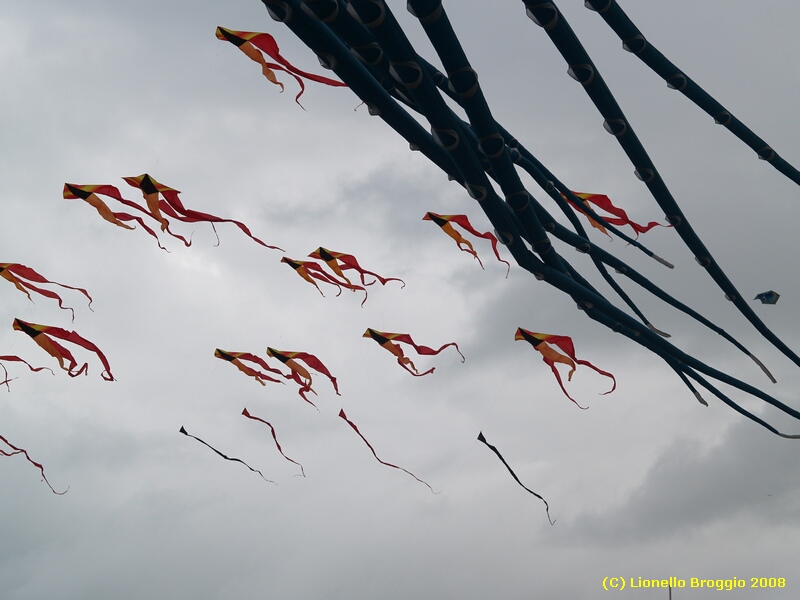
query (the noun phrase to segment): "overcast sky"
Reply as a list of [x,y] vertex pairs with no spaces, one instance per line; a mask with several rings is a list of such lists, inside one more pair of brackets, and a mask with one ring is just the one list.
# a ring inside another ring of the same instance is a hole
[[[44,297],[28,298],[0,280],[0,350],[55,369],[55,376],[8,363],[11,391],[0,390],[0,433],[42,463],[58,497],[21,456],[0,459],[0,594],[5,600],[138,598],[215,599],[599,598],[604,577],[711,579],[787,578],[785,589],[728,591],[730,598],[796,598],[800,584],[794,570],[800,543],[800,442],[776,437],[709,396],[703,408],[662,360],[586,318],[569,298],[513,265],[509,278],[486,242],[476,241],[485,271],[422,215],[468,213],[478,229],[491,229],[475,202],[344,89],[308,83],[302,109],[295,104],[296,83],[285,75],[282,95],[238,49],[213,37],[216,26],[271,33],[297,67],[323,74],[314,56],[286,27],[271,20],[260,1],[10,0],[0,12],[0,174],[3,184],[0,262],[22,263],[53,279],[90,290],[94,313],[77,293],[62,294],[77,318]],[[789,345],[798,350],[797,188],[628,53],[598,15],[571,0],[558,4],[593,58],[689,220],[745,297],[773,288],[783,295],[777,306],[752,306]],[[580,86],[566,75],[566,64],[542,30],[526,18],[523,2],[445,2],[496,118],[573,190],[607,194],[640,222],[664,217]],[[800,14],[794,2],[725,0],[624,3],[623,7],[652,43],[792,163],[800,163],[797,111]],[[672,230],[656,227],[641,240],[676,265],[673,272],[593,230],[591,237],[740,338],[777,376],[777,386],[721,338],[623,282],[652,321],[680,347],[798,407],[799,369],[767,344],[725,299]],[[61,199],[63,183],[116,185],[132,201],[141,196],[120,178],[145,173],[178,190],[186,207],[241,220],[260,238],[300,260],[320,245],[356,255],[364,267],[407,283],[373,286],[363,309],[360,294],[321,295],[281,262],[282,252],[261,248],[230,223],[218,226],[220,245],[206,224],[176,224],[175,230],[194,237],[191,249],[164,235],[165,252],[140,228],[128,232],[103,221],[87,203]],[[315,353],[338,379],[341,398],[322,375],[315,377],[317,411],[298,396],[294,384],[262,386],[213,356],[214,348],[265,355],[266,347]],[[90,374],[72,379],[26,336],[10,328],[14,318],[76,330],[105,351],[117,381],[104,382],[95,356],[77,351]],[[538,352],[512,338],[517,327],[572,336],[579,356],[616,375],[619,389],[604,397],[608,380],[582,367],[567,388],[589,410],[581,411],[564,397]],[[459,342],[465,364],[452,349],[414,362],[434,375],[411,378],[386,351],[360,336],[367,327],[411,334],[423,345]],[[523,483],[546,498],[556,525],[549,526],[541,502],[518,486],[495,456],[476,440],[479,430],[500,449]],[[389,3],[423,57],[439,63],[403,1]],[[437,495],[401,471],[381,465],[337,413],[342,407],[385,461],[402,466],[430,484]],[[800,433],[800,425],[737,393],[734,399],[789,433]],[[273,424],[285,454],[303,464],[306,478],[277,452],[267,427],[240,416],[244,407]],[[180,427],[260,470],[275,485],[177,432]],[[558,247],[583,274],[594,272],[586,257]],[[624,590],[630,598],[667,598],[666,590]],[[713,597],[716,591],[675,590],[674,599]]]

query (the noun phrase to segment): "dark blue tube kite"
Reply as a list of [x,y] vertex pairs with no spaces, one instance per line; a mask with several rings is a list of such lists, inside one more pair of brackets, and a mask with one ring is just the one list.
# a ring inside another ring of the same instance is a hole
[[[408,0],[408,10],[419,20],[445,70],[443,74],[418,55],[383,0],[262,0],[273,19],[285,23],[367,106],[371,115],[377,116],[460,185],[477,202],[493,226],[495,236],[506,247],[519,266],[568,295],[587,316],[662,357],[700,401],[705,403],[697,388],[702,387],[745,416],[783,437],[790,437],[734,402],[714,384],[713,379],[761,400],[800,421],[800,412],[753,386],[716,369],[682,351],[653,326],[609,272],[609,267],[720,335],[750,357],[771,377],[764,365],[729,334],[590,241],[573,207],[669,268],[673,266],[615,228],[587,206],[494,119],[475,73],[439,0]],[[713,258],[678,206],[602,78],[554,3],[524,0],[530,18],[539,23],[568,62],[570,74],[580,82],[604,117],[606,129],[616,137],[635,167],[635,174],[645,183],[677,233],[728,298],[766,339],[800,367],[800,357],[762,323]],[[606,282],[636,316],[626,313],[586,280],[557,250],[550,236],[588,255]],[[518,169],[530,175],[567,218],[573,229],[558,223],[523,184]],[[454,101],[464,110],[466,120],[455,114],[446,100]],[[420,114],[431,125],[428,132],[412,113]]]

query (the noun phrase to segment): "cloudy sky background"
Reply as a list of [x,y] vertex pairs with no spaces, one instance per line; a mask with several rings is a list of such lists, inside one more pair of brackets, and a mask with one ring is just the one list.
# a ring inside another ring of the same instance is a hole
[[[425,212],[468,213],[478,229],[490,228],[475,203],[345,90],[308,84],[301,110],[293,101],[297,85],[287,76],[283,95],[234,46],[214,39],[215,26],[273,33],[286,57],[305,70],[321,72],[314,55],[257,2],[13,1],[0,15],[0,153],[4,198],[0,234],[1,261],[23,263],[58,281],[90,289],[94,313],[73,293],[64,294],[77,319],[40,296],[34,305],[5,282],[0,288],[0,354],[17,354],[40,366],[54,362],[27,337],[10,329],[14,317],[76,330],[105,351],[118,381],[105,383],[92,355],[88,378],[34,373],[10,363],[11,391],[0,394],[0,435],[29,450],[64,496],[54,496],[21,457],[0,459],[0,591],[9,600],[52,598],[408,598],[412,597],[595,598],[605,577],[787,578],[787,588],[760,592],[765,598],[795,598],[799,584],[792,574],[800,539],[799,442],[777,438],[711,398],[704,409],[663,361],[584,317],[564,295],[522,271],[493,262],[488,244],[476,243],[486,271],[423,217]],[[796,187],[630,55],[600,17],[573,0],[559,5],[588,50],[690,221],[745,297],[772,288],[784,295],[778,305],[754,308],[789,345],[799,349]],[[445,4],[497,119],[573,190],[606,193],[640,222],[663,217],[602,120],[542,30],[527,19],[522,2]],[[623,4],[650,41],[791,162],[800,163],[796,58],[800,12],[792,2],[709,1]],[[131,200],[141,197],[120,178],[146,172],[180,191],[186,207],[243,220],[261,238],[300,259],[320,245],[356,255],[365,267],[408,283],[372,287],[365,307],[351,292],[324,297],[280,263],[281,253],[259,247],[232,225],[219,225],[220,246],[204,224],[175,226],[195,241],[189,250],[167,236],[168,255],[145,232],[116,229],[84,203],[60,198],[64,182],[114,184]],[[720,338],[623,282],[656,326],[671,333],[677,345],[797,406],[798,369],[760,338],[698,267],[675,233],[659,227],[642,240],[676,265],[672,272],[616,240],[594,239],[736,335],[767,364],[780,382],[772,386],[752,363]],[[340,398],[323,376],[315,378],[319,414],[288,385],[263,387],[212,356],[215,348],[260,353],[268,346],[315,353],[339,379]],[[581,412],[563,396],[538,353],[512,339],[517,327],[573,336],[578,355],[617,375],[618,391],[603,397],[607,380],[581,368],[568,389],[591,409]],[[412,379],[382,348],[360,337],[366,327],[410,333],[422,344],[460,343],[466,363],[451,350],[416,363],[436,374]],[[518,487],[495,456],[475,439],[481,430],[503,453],[523,482],[547,498],[557,525],[548,525],[541,503]],[[342,406],[383,459],[403,466],[431,484],[437,496],[402,472],[382,466],[337,414]],[[389,3],[423,56],[439,63],[403,2]],[[267,427],[241,417],[243,407],[274,424],[284,451],[305,466],[306,479],[276,452]],[[180,427],[263,471],[275,486],[178,433]],[[800,433],[800,425],[739,394],[734,397],[784,431]],[[562,251],[587,276],[594,267],[572,250]],[[711,597],[715,592],[686,589],[673,597]],[[666,598],[665,590],[639,590],[636,598]],[[730,597],[756,597],[749,589]]]

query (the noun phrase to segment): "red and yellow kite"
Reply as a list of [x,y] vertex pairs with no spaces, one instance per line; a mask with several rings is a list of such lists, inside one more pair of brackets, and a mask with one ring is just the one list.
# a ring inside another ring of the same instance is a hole
[[267,352],[268,356],[276,358],[284,364],[291,370],[291,374],[286,378],[292,378],[300,387],[298,394],[307,402],[316,407],[316,405],[307,398],[305,393],[309,391],[317,395],[311,386],[312,382],[312,377],[308,370],[296,361],[295,359],[305,362],[308,366],[329,378],[337,395],[340,395],[336,378],[335,379],[324,364],[315,356],[311,354],[303,352],[281,351],[268,347]]
[[[669,227],[671,225],[666,225],[656,222],[650,222],[646,225],[642,225],[631,220],[623,209],[616,207],[606,195],[587,193],[571,192],[576,196],[582,200],[584,204],[588,207],[590,203],[612,215],[611,217],[601,215],[606,222],[612,225],[619,226],[629,225],[636,233],[637,239],[640,233],[645,233],[656,226]],[[582,211],[581,207],[577,206],[565,196],[564,197],[568,203],[579,212],[585,215],[592,226],[610,237],[604,226]]]
[[435,366],[422,373],[420,373],[411,360],[405,356],[401,347],[393,342],[399,342],[411,345],[419,355],[437,355],[449,346],[453,346],[461,357],[462,363],[466,360],[455,342],[448,343],[435,350],[435,349],[425,346],[416,344],[409,334],[399,333],[387,333],[368,328],[362,337],[371,338],[397,358],[397,362],[406,370],[414,376],[423,376],[434,372]]
[[321,265],[312,261],[297,261],[286,257],[282,257],[281,261],[293,268],[298,275],[316,287],[320,294],[325,295],[313,279],[336,286],[338,290],[337,296],[341,295],[341,288],[344,287],[353,291],[365,291],[365,297],[361,304],[363,305],[367,298],[367,292],[365,287],[350,283],[349,280],[342,281],[338,280],[329,274],[325,272]]
[[252,235],[247,226],[240,222],[185,208],[179,197],[179,191],[160,183],[146,173],[135,177],[122,177],[128,184],[140,190],[152,214],[158,215],[157,219],[162,222],[162,231],[165,227],[167,222],[162,213],[181,221],[190,223],[203,222],[210,222],[216,234],[215,223],[225,222],[234,224],[245,234],[259,244],[270,249],[283,250],[277,247],[269,245]]
[[[543,334],[529,331],[518,327],[515,337],[515,341],[528,341],[543,357],[543,361],[549,365],[565,395],[578,406],[583,409],[567,392],[564,386],[560,375],[556,368],[554,363],[560,363],[570,366],[568,377],[569,382],[576,369],[576,363],[581,365],[588,366],[600,374],[612,379],[613,384],[612,389],[602,395],[613,392],[616,387],[616,381],[613,375],[598,368],[588,361],[580,360],[576,357],[572,339],[567,336]],[[560,348],[566,355],[560,353],[548,344],[553,344]]]
[[369,275],[373,277],[383,285],[390,281],[398,281],[402,283],[402,287],[406,287],[403,279],[390,277],[386,278],[375,273],[364,269],[360,265],[355,257],[351,255],[329,250],[320,246],[319,248],[310,254],[309,257],[319,260],[323,260],[331,269],[335,273],[340,277],[349,283],[351,283],[343,272],[345,270],[356,270],[360,275],[361,283],[365,286],[374,284],[375,281],[367,282],[364,276]]
[[511,265],[500,257],[498,249],[498,240],[491,232],[479,233],[471,224],[466,215],[442,215],[432,212],[427,212],[423,219],[435,222],[448,236],[454,239],[460,249],[471,254],[477,260],[483,269],[483,265],[474,248],[470,242],[466,239],[453,227],[453,223],[458,225],[473,235],[490,241],[497,260],[507,265],[507,276]]
[[258,381],[262,386],[266,385],[266,381],[278,383],[285,383],[264,373],[250,367],[241,362],[243,360],[254,362],[267,371],[278,374],[288,379],[290,376],[283,375],[279,370],[272,367],[259,357],[251,353],[243,352],[228,352],[217,348],[214,353],[215,357],[229,362],[236,366],[242,372]]
[[89,301],[89,307],[91,311],[92,298],[85,289],[66,285],[53,281],[47,279],[31,268],[20,264],[12,263],[0,263],[0,276],[10,282],[20,291],[27,295],[28,299],[33,301],[28,290],[33,291],[41,295],[58,301],[60,308],[71,311],[74,322],[74,309],[64,306],[62,298],[53,291],[35,286],[33,283],[42,284],[50,284],[77,291],[83,294]]
[[[281,55],[276,41],[272,36],[266,33],[248,32],[232,30],[217,26],[216,33],[217,39],[230,42],[236,46],[248,57],[260,65],[264,76],[271,82],[284,90],[284,85],[278,81],[272,69],[276,69],[287,72],[294,77],[300,86],[300,90],[296,97],[296,101],[299,105],[299,98],[304,92],[305,87],[302,78],[335,87],[347,87],[344,83],[326,77],[305,72],[293,66]],[[266,62],[262,52],[279,63]]]
[[103,219],[120,227],[131,230],[136,229],[125,222],[136,221],[149,234],[155,238],[160,248],[167,251],[162,245],[155,231],[148,226],[141,217],[136,216],[123,212],[113,212],[103,200],[99,198],[98,194],[110,197],[147,215],[159,222],[163,231],[180,240],[188,247],[192,243],[181,236],[171,232],[166,221],[159,213],[154,213],[132,201],[125,199],[116,187],[111,185],[82,185],[66,183],[63,192],[63,198],[68,199],[82,199],[95,208]]
[[0,447],[0,456],[10,457],[16,455],[21,454],[25,456],[26,460],[38,469],[44,481],[55,495],[62,495],[66,493],[68,489],[63,492],[56,492],[45,476],[43,465],[33,460],[25,449],[16,446],[10,443],[7,439],[0,435],[0,441],[10,448],[11,448],[11,451],[7,451]]
[[[84,363],[78,370],[78,363],[70,351],[55,341],[53,337],[69,342],[95,353],[105,368],[101,375],[105,381],[114,381],[109,364],[105,356],[96,345],[82,337],[74,331],[69,331],[56,327],[29,323],[19,319],[15,319],[13,325],[15,330],[24,332],[36,342],[40,347],[57,360],[61,368],[65,370],[73,378],[88,371],[88,363]],[[65,366],[65,360],[70,364]]]
[[301,468],[301,475],[305,478],[304,470],[303,466],[298,462],[288,457],[283,451],[277,439],[276,434],[274,427],[270,423],[265,420],[258,417],[250,414],[246,407],[243,409],[242,415],[252,420],[261,422],[269,426],[273,438],[276,446],[281,455],[288,461],[293,463],[297,465]]

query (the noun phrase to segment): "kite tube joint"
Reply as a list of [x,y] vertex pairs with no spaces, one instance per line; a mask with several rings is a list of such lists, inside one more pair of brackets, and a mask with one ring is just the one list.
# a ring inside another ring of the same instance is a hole
[[536,3],[526,0],[526,14],[535,24],[546,30],[552,30],[557,24],[559,15],[558,10],[554,4],[549,2],[543,3]]

